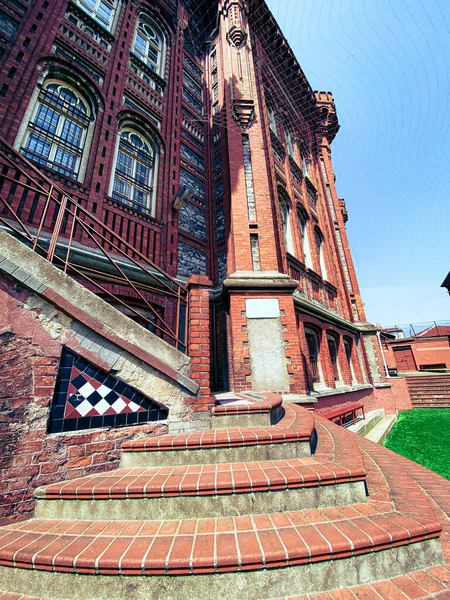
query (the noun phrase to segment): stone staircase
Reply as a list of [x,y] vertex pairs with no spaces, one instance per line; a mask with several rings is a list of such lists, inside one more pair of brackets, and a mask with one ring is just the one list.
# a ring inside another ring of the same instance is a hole
[[365,419],[360,420],[356,424],[347,426],[349,430],[362,436],[367,439],[379,444],[383,444],[394,426],[397,419],[397,414],[386,414],[384,409],[376,409],[365,413]]
[[49,600],[208,599],[212,598],[260,600],[266,598],[284,598],[356,586],[366,586],[445,563],[439,538],[442,528],[429,499],[396,455],[294,404],[283,405],[275,394],[251,399],[249,395],[212,408],[215,430],[145,438],[124,443],[120,468],[113,471],[49,485],[36,490],[37,506],[34,519],[0,527],[0,599],[6,600],[32,597]]
[[407,376],[406,378],[413,408],[450,408],[450,374],[446,375],[425,375]]

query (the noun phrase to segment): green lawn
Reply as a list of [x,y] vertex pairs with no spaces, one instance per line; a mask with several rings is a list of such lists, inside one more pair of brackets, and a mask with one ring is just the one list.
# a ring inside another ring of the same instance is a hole
[[409,458],[450,480],[450,409],[427,409],[423,408],[400,413],[397,421],[392,431],[383,445],[399,454]]

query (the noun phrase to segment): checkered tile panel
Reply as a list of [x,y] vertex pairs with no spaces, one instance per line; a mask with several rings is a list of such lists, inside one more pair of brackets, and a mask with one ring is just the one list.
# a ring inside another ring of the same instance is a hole
[[167,419],[167,411],[129,386],[95,366],[69,350],[64,349],[62,354],[58,378],[49,423],[49,432],[55,432],[104,427],[117,427]]

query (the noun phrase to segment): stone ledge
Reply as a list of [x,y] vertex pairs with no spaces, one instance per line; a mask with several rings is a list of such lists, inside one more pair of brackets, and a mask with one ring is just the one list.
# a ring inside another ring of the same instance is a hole
[[374,388],[371,384],[360,384],[362,385],[347,386],[339,388],[331,388],[318,391],[314,391],[318,398],[345,394],[353,392],[365,390]]

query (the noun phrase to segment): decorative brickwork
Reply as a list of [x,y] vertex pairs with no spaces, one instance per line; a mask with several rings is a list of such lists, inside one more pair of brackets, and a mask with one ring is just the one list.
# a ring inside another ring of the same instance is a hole
[[67,349],[63,349],[60,361],[53,402],[51,407],[48,433],[57,433],[61,431],[70,431],[108,427],[114,427],[127,426],[167,419],[168,413],[167,409],[162,409],[156,404],[132,388]]

